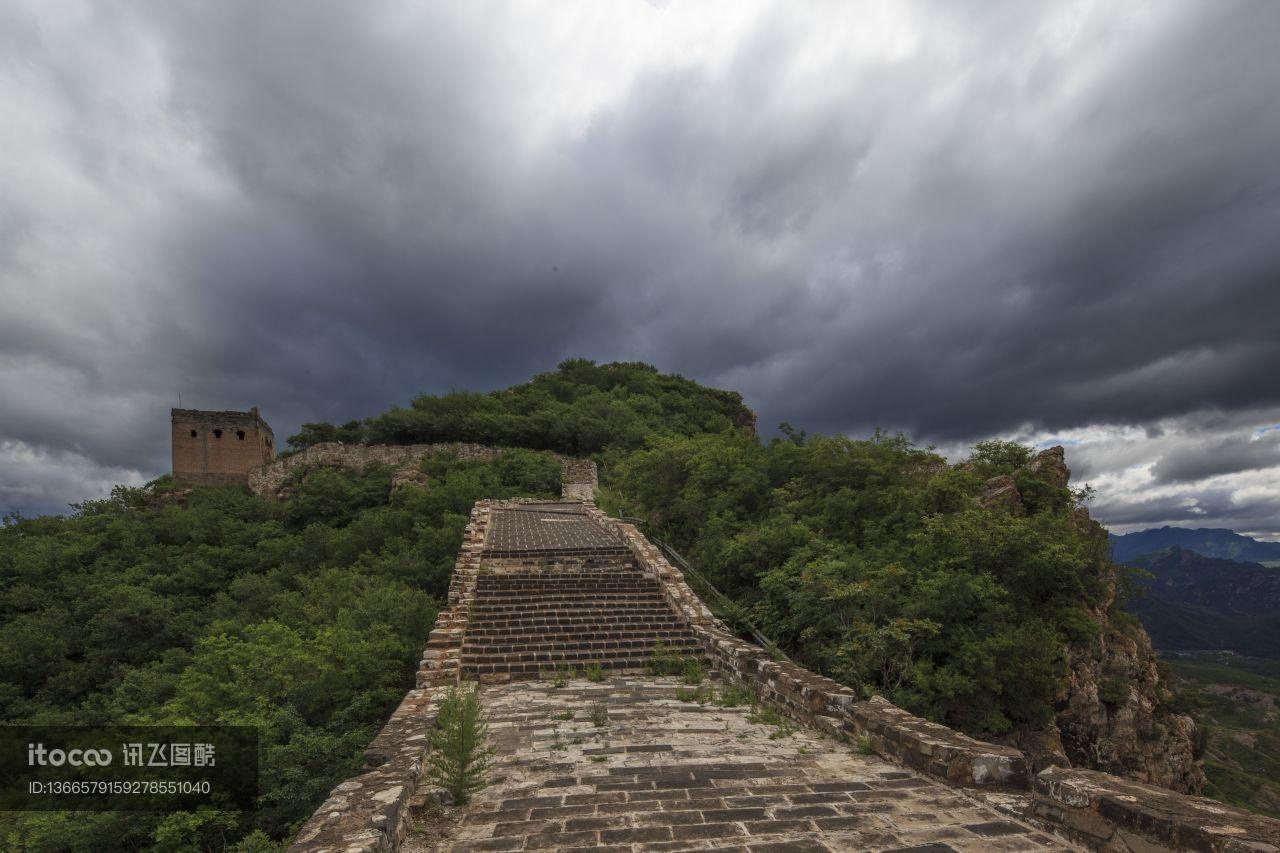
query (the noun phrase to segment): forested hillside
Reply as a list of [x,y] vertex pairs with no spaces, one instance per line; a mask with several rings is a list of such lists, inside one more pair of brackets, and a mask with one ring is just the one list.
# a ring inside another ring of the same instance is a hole
[[708,388],[678,376],[660,374],[654,367],[639,363],[615,363],[600,365],[581,359],[564,361],[555,372],[540,374],[529,382],[491,393],[455,392],[439,396],[420,395],[407,408],[395,407],[375,417],[338,426],[310,422],[287,441],[293,451],[324,441],[375,444],[408,444],[458,441],[549,450],[579,456],[599,454],[611,459],[661,436],[688,436],[741,430],[754,435],[755,418],[738,393]]
[[1133,564],[1143,570],[1144,576],[1135,583],[1139,590],[1129,608],[1141,619],[1160,650],[1227,650],[1264,657],[1280,658],[1280,568],[1270,568],[1259,564],[1207,557],[1176,546],[1165,551],[1133,558]]

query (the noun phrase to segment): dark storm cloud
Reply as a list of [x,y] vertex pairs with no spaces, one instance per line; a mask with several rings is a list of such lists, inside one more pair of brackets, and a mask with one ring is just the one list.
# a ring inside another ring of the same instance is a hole
[[1178,483],[1192,482],[1219,475],[1280,466],[1280,432],[1272,431],[1259,436],[1219,438],[1180,446],[1163,455],[1151,471],[1157,482]]
[[[998,433],[1036,435],[1127,423],[1151,441],[1081,444],[1079,468],[1101,475],[1146,465],[1155,484],[1194,491],[1202,478],[1266,465],[1248,436],[1261,422],[1198,426],[1205,413],[1257,413],[1279,404],[1280,154],[1279,74],[1280,6],[1266,2],[1117,7],[1107,4],[956,3],[867,5],[558,3],[541,7],[219,3],[76,6],[41,1],[0,10],[0,106],[9,117],[0,135],[0,396],[7,489],[45,510],[66,499],[77,469],[89,484],[165,471],[168,406],[261,407],[283,437],[304,420],[358,418],[423,391],[502,387],[569,356],[639,360],[744,392],[767,429],[783,419],[809,429],[863,432],[880,425],[955,444]],[[1243,520],[1247,510],[1220,500],[1214,509]],[[40,465],[67,472],[38,485]]]

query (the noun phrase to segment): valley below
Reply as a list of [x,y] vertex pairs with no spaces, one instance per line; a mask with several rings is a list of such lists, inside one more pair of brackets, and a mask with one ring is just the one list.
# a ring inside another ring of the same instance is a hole
[[1179,651],[1161,655],[1182,686],[1182,696],[1187,709],[1200,727],[1207,784],[1204,795],[1280,818],[1280,659],[1254,657],[1219,651]]

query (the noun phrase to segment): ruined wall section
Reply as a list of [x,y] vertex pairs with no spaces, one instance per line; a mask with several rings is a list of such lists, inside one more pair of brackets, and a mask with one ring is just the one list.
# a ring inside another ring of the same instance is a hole
[[[295,475],[320,467],[337,467],[358,472],[371,463],[385,464],[394,468],[392,488],[404,484],[426,485],[426,478],[419,468],[424,456],[436,453],[451,453],[465,461],[488,461],[500,456],[505,449],[469,443],[449,443],[406,445],[352,445],[334,442],[313,445],[296,454],[259,466],[248,472],[248,486],[255,494],[276,499],[286,499],[291,493]],[[577,500],[592,500],[598,485],[596,463],[592,460],[552,454],[560,461],[562,469],[562,493],[564,497]]]
[[274,433],[255,407],[246,412],[171,409],[172,470],[174,482],[180,485],[245,485],[251,469],[271,462],[275,456]]

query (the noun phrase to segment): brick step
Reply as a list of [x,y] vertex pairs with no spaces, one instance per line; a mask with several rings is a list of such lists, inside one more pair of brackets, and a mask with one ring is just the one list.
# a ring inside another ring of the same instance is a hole
[[676,615],[662,598],[655,598],[650,601],[611,602],[606,607],[597,601],[565,601],[558,599],[543,601],[526,601],[511,603],[486,602],[482,599],[471,606],[471,612],[514,619],[530,616],[590,616],[594,613],[605,615],[609,613],[670,613]]
[[653,577],[644,575],[637,569],[602,569],[587,571],[547,571],[533,570],[516,573],[494,573],[482,574],[477,577],[478,588],[500,587],[515,585],[533,585],[557,582],[636,582],[657,583]]
[[654,585],[588,584],[574,584],[572,585],[549,585],[503,589],[477,589],[477,596],[483,600],[505,601],[515,598],[542,598],[559,596],[576,597],[587,597],[603,595],[660,595],[660,590]]
[[627,631],[606,629],[596,632],[580,632],[566,631],[475,636],[469,631],[464,641],[464,650],[475,648],[490,648],[494,646],[525,647],[548,644],[585,642],[592,643],[639,642],[652,643],[660,639],[667,642],[677,639],[692,639],[696,636],[688,628],[674,628],[665,630],[641,630]]
[[[500,664],[533,663],[552,664],[578,658],[593,660],[606,658],[633,660],[646,662],[651,659],[654,643],[646,642],[631,646],[588,648],[567,648],[562,645],[547,650],[539,649],[498,654],[474,653],[464,647],[461,660],[464,666],[472,664]],[[664,642],[666,651],[679,654],[696,653],[701,657],[701,649],[693,639]],[[585,641],[580,645],[589,646]]]
[[655,603],[650,605],[608,608],[569,608],[551,609],[546,607],[526,612],[507,612],[472,610],[470,622],[471,626],[479,626],[481,622],[499,622],[510,625],[525,624],[535,625],[551,623],[562,623],[587,625],[601,623],[608,625],[626,619],[647,623],[681,619],[664,603]]
[[546,655],[565,654],[594,654],[615,656],[635,651],[647,659],[651,657],[657,639],[662,639],[666,650],[678,654],[699,649],[694,638],[669,637],[625,640],[607,640],[585,639],[578,641],[518,644],[507,646],[464,646],[462,651],[464,660],[483,662],[521,661],[542,660]]
[[651,583],[589,582],[557,583],[550,582],[516,586],[490,587],[478,587],[476,591],[480,597],[506,597],[514,595],[547,595],[565,593],[577,593],[652,594],[660,592],[660,588],[655,584]]
[[472,607],[473,614],[511,614],[559,611],[578,611],[618,612],[622,610],[650,610],[671,612],[665,600],[658,596],[623,598],[615,597],[604,599],[585,596],[571,599],[562,597],[511,601],[493,601],[479,598]]
[[507,559],[553,559],[559,557],[571,558],[612,559],[625,559],[633,556],[631,550],[623,546],[603,546],[582,548],[564,547],[508,549],[500,548],[483,548],[483,557]]
[[[541,663],[485,664],[469,664],[464,661],[462,665],[464,671],[471,675],[479,676],[483,681],[487,675],[500,675],[504,677],[530,679],[537,678],[547,670],[555,668],[555,664]],[[576,670],[579,677],[586,668],[593,665],[598,665],[603,669],[614,674],[627,673],[648,673],[648,661],[643,659],[592,658],[593,659],[577,659],[560,662],[560,666]]]
[[658,617],[631,617],[629,613],[619,617],[583,618],[568,617],[559,619],[551,618],[473,622],[467,627],[467,636],[507,636],[517,633],[556,631],[567,631],[579,633],[592,633],[619,630],[627,631],[646,630],[667,630],[685,628],[684,622],[669,614]]
[[477,586],[476,593],[482,596],[496,596],[516,594],[543,594],[560,592],[581,593],[590,593],[603,590],[610,590],[657,593],[661,589],[656,582],[606,582],[577,581],[569,583],[543,582],[535,584],[492,587]]
[[639,571],[638,564],[631,556],[620,557],[614,556],[599,558],[574,558],[571,563],[535,554],[527,557],[510,557],[499,560],[489,560],[487,564],[497,576],[509,574],[518,569],[520,573],[553,572],[561,572],[568,573],[594,571]]
[[[550,660],[531,661],[507,660],[492,662],[485,662],[464,658],[461,663],[463,670],[472,674],[491,674],[504,673],[536,678],[541,672],[559,667],[575,669],[580,673],[589,666],[598,664],[602,669],[647,672],[651,658],[649,655],[626,655],[603,650],[601,654],[586,655],[578,653],[571,655],[562,655]],[[686,655],[705,662],[705,657],[699,653]]]
[[562,599],[576,601],[625,600],[630,598],[641,599],[663,599],[661,591],[655,588],[632,590],[596,590],[580,587],[567,587],[562,589],[538,590],[517,590],[500,592],[488,591],[478,591],[476,598],[476,605],[493,604],[505,604]]

